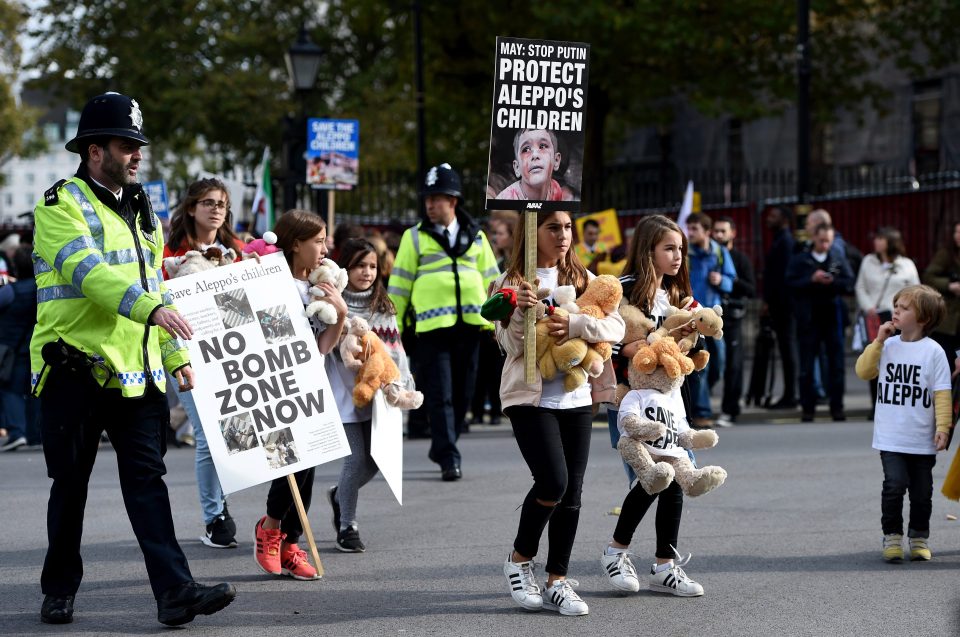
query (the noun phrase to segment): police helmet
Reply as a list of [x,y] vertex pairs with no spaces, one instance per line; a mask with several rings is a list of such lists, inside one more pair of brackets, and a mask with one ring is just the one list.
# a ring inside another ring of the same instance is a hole
[[447,163],[442,163],[429,169],[426,175],[423,189],[420,193],[424,196],[435,194],[446,194],[461,199],[462,197],[462,186],[460,177],[456,171]]
[[65,144],[65,149],[78,154],[80,141],[86,138],[101,137],[120,137],[138,142],[142,145],[147,145],[150,141],[142,134],[143,122],[142,114],[136,100],[115,92],[108,92],[93,98],[87,103],[82,111],[76,136]]

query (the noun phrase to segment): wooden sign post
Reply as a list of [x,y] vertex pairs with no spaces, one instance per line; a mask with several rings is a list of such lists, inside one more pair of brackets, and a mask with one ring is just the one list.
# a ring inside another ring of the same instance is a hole
[[[537,378],[536,341],[536,306],[525,310],[524,325],[524,359],[525,381],[528,385],[534,384]],[[535,287],[537,260],[537,211],[524,211],[525,244],[524,279]]]
[[307,538],[310,550],[318,576],[323,578],[324,572],[315,541],[300,493],[294,474],[288,474],[287,477],[289,487],[291,491],[303,531]]

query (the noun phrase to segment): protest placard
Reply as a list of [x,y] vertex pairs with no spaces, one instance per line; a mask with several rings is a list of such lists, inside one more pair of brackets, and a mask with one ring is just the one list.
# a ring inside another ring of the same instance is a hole
[[377,390],[373,399],[370,453],[384,478],[399,504],[402,504],[403,452],[403,417],[400,409],[387,403],[382,390]]
[[596,221],[599,225],[599,229],[598,244],[604,246],[604,250],[610,250],[622,244],[623,240],[618,217],[615,209],[609,209],[592,213],[576,219],[575,223],[577,228],[578,237],[583,237],[584,224],[588,220]]
[[161,219],[168,219],[170,215],[167,189],[165,181],[160,180],[143,183],[143,187],[151,203],[154,213]]
[[278,253],[257,260],[247,260],[165,282],[176,306],[194,329],[193,340],[187,341],[196,378],[193,394],[203,429],[224,493],[230,493],[348,455],[350,450],[310,324],[285,259]]
[[565,210],[577,213],[580,209],[584,135],[590,44],[572,42],[548,41],[498,37],[496,41],[496,60],[486,200],[486,209],[549,211]]
[[323,189],[350,190],[357,186],[359,171],[359,120],[324,119],[310,118],[308,122],[307,135],[307,171],[306,182],[314,188]]

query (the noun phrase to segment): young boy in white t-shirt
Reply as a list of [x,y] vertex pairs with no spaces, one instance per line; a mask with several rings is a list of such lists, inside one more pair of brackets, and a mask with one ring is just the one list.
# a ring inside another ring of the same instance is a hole
[[856,373],[863,381],[878,378],[878,390],[874,421],[873,449],[879,449],[884,473],[881,504],[881,523],[883,531],[883,558],[890,563],[903,561],[903,496],[909,491],[910,509],[908,532],[911,560],[931,560],[928,544],[933,489],[932,470],[936,461],[936,453],[945,449],[951,427],[951,375],[944,350],[928,336],[947,315],[944,300],[937,291],[927,285],[913,285],[902,289],[894,297],[893,320],[880,326],[876,340],[868,346],[857,360]]

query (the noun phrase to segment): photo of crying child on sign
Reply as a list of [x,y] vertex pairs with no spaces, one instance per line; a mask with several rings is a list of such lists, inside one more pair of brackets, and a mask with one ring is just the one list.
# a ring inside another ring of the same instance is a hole
[[589,45],[581,43],[516,39],[499,37],[497,41],[497,54],[486,200],[486,209],[536,210],[541,211],[561,210],[579,211],[583,161],[584,129],[589,58]]

